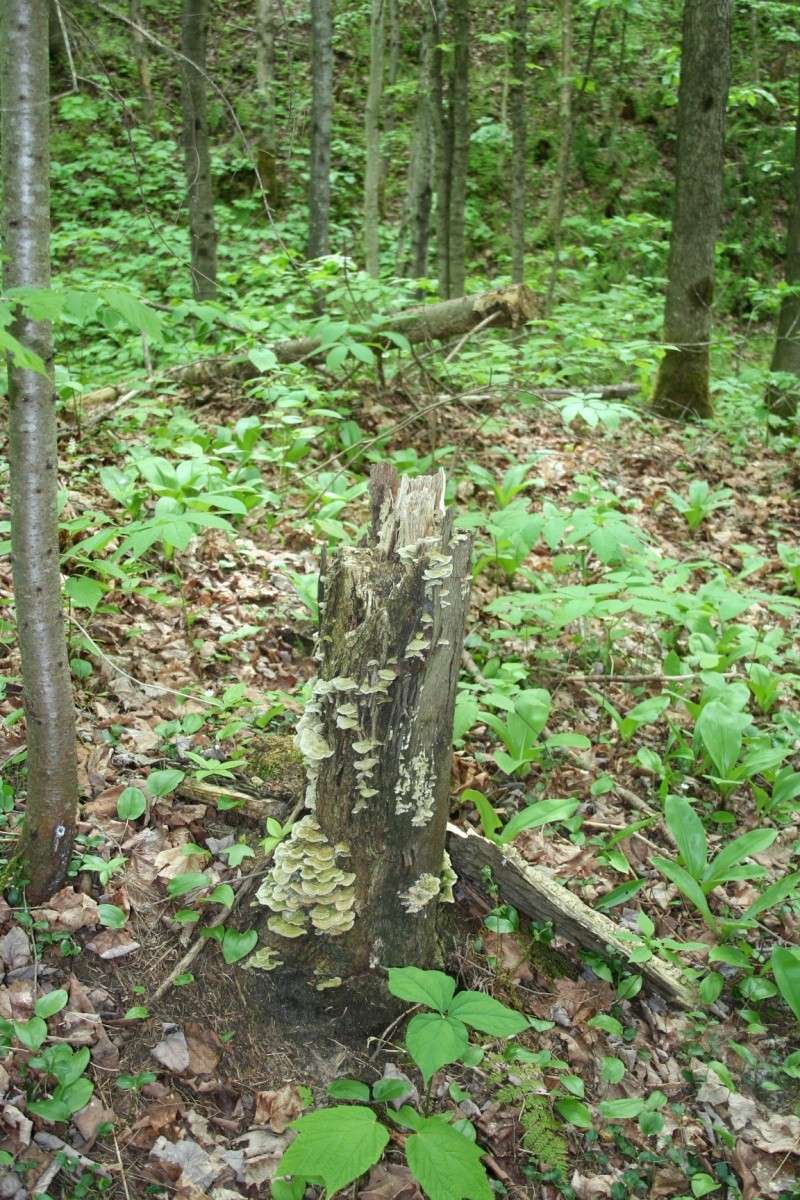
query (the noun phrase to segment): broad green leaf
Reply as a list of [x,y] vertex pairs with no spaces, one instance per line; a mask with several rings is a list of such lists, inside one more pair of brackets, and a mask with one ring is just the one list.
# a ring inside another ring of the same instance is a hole
[[776,829],[763,828],[750,831],[736,838],[723,849],[709,865],[704,881],[704,888],[707,892],[718,882],[724,880],[732,868],[736,867],[745,859],[762,852],[771,846],[779,833]]
[[176,876],[167,884],[167,894],[172,898],[176,898],[198,888],[206,887],[209,883],[209,878],[206,873],[198,872],[192,872]]
[[226,929],[222,941],[222,952],[225,962],[230,965],[240,960],[252,951],[258,940],[258,935],[255,929],[241,932],[231,929]]
[[600,911],[605,911],[629,900],[644,886],[645,880],[636,879],[622,883],[594,901],[593,907]]
[[413,1017],[409,1023],[406,1032],[406,1045],[408,1050],[422,1074],[426,1085],[434,1073],[443,1066],[458,1061],[468,1046],[468,1037],[466,1027],[460,1020],[435,1013],[422,1013]]
[[154,797],[163,797],[174,791],[184,779],[186,773],[175,768],[151,771],[146,782],[147,791]]
[[262,373],[273,368],[278,365],[278,360],[273,350],[268,347],[257,347],[252,349],[248,353],[248,360],[255,366],[258,371]]
[[389,1133],[377,1120],[374,1112],[362,1106],[338,1106],[311,1112],[291,1123],[298,1135],[284,1153],[276,1169],[276,1175],[295,1175],[310,1180],[320,1179],[325,1187],[326,1198],[331,1196],[357,1179],[379,1160],[389,1140]]
[[93,613],[104,594],[104,587],[96,581],[85,576],[72,576],[66,580],[64,591],[75,607],[88,609]]
[[509,1037],[528,1028],[528,1022],[525,1016],[507,1007],[495,999],[481,992],[465,990],[458,993],[448,1007],[448,1015],[462,1021],[468,1026],[496,1037]]
[[40,1016],[35,1016],[26,1021],[14,1021],[13,1025],[15,1034],[20,1043],[29,1050],[38,1050],[47,1036],[47,1024]]
[[636,1118],[645,1108],[645,1101],[640,1098],[626,1098],[617,1100],[601,1101],[598,1106],[599,1114],[608,1119],[629,1119]]
[[233,905],[235,898],[234,890],[230,884],[224,883],[216,886],[208,895],[202,898],[204,903],[213,903],[228,907]]
[[614,1056],[604,1056],[601,1061],[601,1077],[603,1081],[613,1085],[618,1084],[624,1076],[626,1071],[625,1064],[618,1058]]
[[144,793],[137,787],[127,787],[120,795],[117,802],[117,813],[120,820],[136,820],[146,812],[147,802]]
[[714,700],[704,706],[697,720],[695,729],[716,769],[718,776],[724,779],[728,778],[741,753],[743,731],[751,722],[747,715],[733,711],[720,700]]
[[456,985],[454,979],[442,972],[433,970],[425,970],[412,966],[410,967],[390,967],[388,971],[388,989],[392,995],[414,1004],[421,1004],[441,1012],[446,1011],[453,997]]
[[687,871],[678,864],[664,858],[656,856],[651,859],[654,866],[671,881],[698,910],[710,928],[716,929],[718,924],[709,907],[703,890]]
[[484,1151],[452,1127],[440,1120],[428,1117],[407,1140],[405,1149],[408,1166],[429,1200],[492,1200],[493,1193],[481,1160]]
[[564,1120],[578,1128],[589,1129],[593,1128],[593,1121],[590,1109],[583,1101],[570,1097],[566,1097],[556,1101],[554,1107],[559,1114]]
[[36,1001],[34,1008],[35,1016],[46,1020],[53,1016],[64,1008],[68,1001],[68,992],[64,989],[58,989],[52,991],[41,997]]
[[679,849],[683,863],[691,876],[698,881],[702,880],[707,867],[707,842],[705,830],[702,821],[686,798],[678,795],[668,795],[665,802],[665,817],[668,828]]
[[750,920],[754,919],[763,912],[781,903],[794,893],[800,884],[800,871],[788,875],[766,888],[748,908],[743,915],[744,920]]
[[94,1085],[88,1078],[82,1076],[67,1086],[60,1089],[59,1098],[67,1107],[70,1114],[77,1112],[88,1104],[94,1091]]
[[580,802],[571,798],[559,799],[554,798],[540,801],[528,806],[520,812],[514,815],[504,827],[497,839],[499,845],[509,844],[522,830],[538,827],[549,823],[567,820],[574,815]]
[[409,1092],[409,1087],[408,1083],[401,1079],[388,1077],[376,1081],[372,1088],[372,1095],[375,1101],[382,1102],[390,1102],[408,1094]]
[[370,1089],[368,1085],[358,1080],[344,1078],[335,1080],[327,1087],[327,1093],[331,1098],[339,1100],[356,1100],[369,1102],[370,1096]]
[[794,948],[775,947],[772,953],[771,964],[776,983],[783,998],[800,1022],[800,951]]
[[66,1103],[58,1099],[28,1101],[27,1111],[50,1123],[67,1122],[70,1118],[71,1112]]
[[587,1023],[590,1027],[599,1029],[607,1033],[612,1036],[622,1038],[624,1030],[620,1021],[607,1014],[601,1013],[590,1019]]

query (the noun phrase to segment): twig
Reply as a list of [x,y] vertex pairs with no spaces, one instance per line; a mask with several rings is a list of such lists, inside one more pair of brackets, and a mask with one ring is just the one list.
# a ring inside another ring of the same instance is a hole
[[[152,998],[153,1003],[159,1001],[173,985],[176,978],[189,968],[211,938],[197,938],[155,992]],[[212,928],[216,928],[223,925],[235,907],[252,889],[252,884],[264,871],[254,873],[243,882],[231,903],[223,907]],[[297,801],[286,821],[291,826],[305,806],[305,799]],[[270,861],[275,851],[271,851],[265,857],[263,866]]]
[[112,1133],[116,1157],[119,1168],[123,1189],[125,1194],[126,1200],[131,1200],[131,1197],[127,1182],[126,1174],[123,1163],[117,1138],[116,1133]]
[[135,684],[147,693],[148,690],[175,696],[185,701],[192,700],[213,708],[224,708],[222,702],[191,694],[187,689],[180,691],[159,684],[143,682],[115,663],[112,658],[102,650],[84,627],[71,613],[68,620],[75,625],[90,644],[101,659],[107,663],[113,670]]
[[473,328],[468,330],[461,338],[443,360],[443,366],[447,366],[451,361],[459,352],[473,334],[477,333],[490,324],[499,315],[496,311],[489,314]]
[[[111,1174],[107,1169],[75,1150],[60,1138],[45,1131],[34,1134],[34,1140],[38,1146],[57,1155],[62,1155],[72,1163],[94,1171],[108,1178]],[[33,1196],[46,1192],[50,1184],[57,1175],[62,1165],[56,1157],[48,1166],[33,1186],[32,1192]]]

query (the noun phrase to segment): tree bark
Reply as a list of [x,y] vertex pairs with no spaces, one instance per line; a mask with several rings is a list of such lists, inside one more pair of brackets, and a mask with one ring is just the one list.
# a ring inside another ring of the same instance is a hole
[[128,13],[131,24],[131,32],[134,56],[139,77],[142,99],[142,113],[145,123],[151,125],[154,114],[154,100],[149,56],[146,39],[140,31],[143,23],[141,0],[129,0],[128,7]]
[[[55,399],[51,376],[53,355],[51,325],[17,313],[11,331],[18,341],[43,361],[47,374],[8,363],[9,397],[9,452],[13,583],[26,712],[28,777],[24,851],[31,903],[39,903],[64,884],[74,838],[77,815],[77,777],[75,720],[62,611],[57,513],[57,453]],[[0,7],[0,86],[2,90],[2,154],[4,241],[4,288],[46,289],[50,286],[48,0],[6,0]]]
[[446,103],[445,80],[445,65],[443,44],[446,36],[447,14],[447,0],[431,0],[431,12],[433,24],[433,55],[431,79],[431,94],[434,119],[435,147],[436,242],[438,287],[440,298],[445,299],[450,296],[450,247],[451,181],[453,132]]
[[337,982],[356,1023],[365,1000],[382,995],[382,977],[375,971],[393,965],[433,966],[437,957],[437,909],[453,881],[445,854],[445,833],[449,808],[452,724],[469,591],[470,540],[465,533],[453,533],[451,513],[444,511],[444,475],[400,479],[392,467],[382,463],[371,472],[372,532],[368,545],[340,549],[322,568],[320,590],[319,674],[297,731],[297,744],[306,761],[308,815],[296,823],[289,838],[278,847],[257,898],[272,911],[266,925],[283,962],[277,979],[278,989],[306,980],[323,987]]
[[206,88],[206,50],[208,19],[208,0],[183,0],[181,31],[182,71],[183,136],[189,208],[192,283],[194,297],[199,300],[213,299],[216,294],[217,256],[217,238],[215,224],[207,117]]
[[549,313],[554,300],[560,261],[562,227],[570,168],[573,128],[572,98],[573,90],[573,19],[572,0],[561,0],[561,37],[559,103],[559,150],[553,191],[550,203],[547,222],[552,241],[553,257],[545,308]]
[[311,48],[312,82],[310,165],[309,194],[309,232],[307,256],[312,259],[327,255],[329,251],[330,177],[330,160],[333,93],[333,69],[331,0],[311,0]]
[[[524,284],[429,305],[416,306],[388,316],[376,325],[370,340],[387,349],[397,348],[387,333],[402,333],[412,345],[445,340],[468,333],[479,326],[489,325],[493,328],[521,328],[536,315],[537,305],[533,294]],[[170,379],[189,385],[212,384],[221,377],[246,379],[258,377],[260,372],[244,351],[233,355],[203,359],[172,369],[165,373]],[[270,346],[279,363],[297,362],[327,353],[329,346],[321,344],[317,337],[290,338]],[[84,395],[79,402],[81,406],[114,401],[136,386],[129,382],[97,389]]]
[[366,272],[371,278],[378,278],[380,270],[379,254],[381,157],[380,144],[380,126],[384,68],[385,12],[384,0],[372,0],[370,16],[370,50],[369,73],[365,115],[366,166],[364,184],[364,227],[363,234]]
[[770,368],[772,372],[781,372],[782,379],[769,381],[766,396],[767,406],[771,413],[784,420],[791,420],[796,414],[800,395],[800,105],[799,101],[795,138],[792,189],[786,247],[785,280],[790,290],[784,295],[779,312],[776,341]]
[[470,139],[470,121],[469,117],[470,11],[469,0],[451,0],[453,23],[453,66],[450,91],[452,133],[452,155],[450,187],[449,248],[449,297],[464,296],[466,273],[465,250],[465,209]]
[[521,284],[524,280],[526,207],[526,131],[527,127],[526,92],[528,9],[528,0],[515,0],[510,66],[509,105],[512,142],[511,203],[512,281]]
[[409,257],[403,274],[415,278],[424,278],[428,272],[431,209],[433,195],[432,180],[434,145],[434,81],[433,64],[435,49],[435,19],[430,7],[426,5],[420,46],[419,79],[415,131],[409,173],[407,208],[410,237]]
[[259,181],[270,208],[276,208],[280,202],[280,190],[277,167],[277,121],[275,97],[276,82],[275,77],[275,0],[256,0],[256,80],[261,103],[260,130],[256,152]]
[[709,388],[710,343],[714,286],[715,246],[721,219],[723,182],[725,118],[730,75],[732,0],[685,0],[678,109],[677,162],[675,201],[670,245],[663,339],[668,346],[659,370],[653,402],[657,412],[672,418],[701,418],[711,415]]

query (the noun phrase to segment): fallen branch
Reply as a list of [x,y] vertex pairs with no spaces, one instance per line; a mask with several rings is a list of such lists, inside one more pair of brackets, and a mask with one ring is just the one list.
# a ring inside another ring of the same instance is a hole
[[[571,939],[584,948],[603,953],[610,949],[628,959],[635,945],[624,940],[617,925],[606,916],[595,911],[543,870],[530,864],[511,846],[499,846],[471,830],[467,832],[449,823],[447,848],[456,871],[479,889],[485,890],[483,873],[488,867],[503,899],[536,920],[552,922],[557,933]],[[636,965],[653,988],[667,999],[685,1009],[695,1008],[696,998],[674,967],[655,956],[648,961]]]
[[[442,340],[468,334],[481,326],[516,328],[524,326],[536,313],[536,299],[525,285],[514,286],[400,311],[379,322],[370,335],[371,344],[397,349],[390,334],[401,334],[411,345]],[[162,373],[160,377],[188,385],[217,384],[220,378],[251,379],[262,374],[244,350],[229,355],[204,359],[172,368]],[[269,347],[279,363],[284,364],[309,360],[328,352],[331,347],[313,336],[276,342]],[[133,386],[129,381],[87,392],[75,402],[79,409],[101,403],[114,402]],[[157,381],[142,386],[149,390]]]
[[568,388],[549,387],[541,388],[533,386],[529,388],[531,393],[542,400],[553,400],[564,399],[579,395],[587,395],[598,396],[604,399],[625,398],[641,394],[641,387],[637,384],[616,384],[599,386],[588,385],[581,387],[576,386]]
[[[179,795],[194,802],[210,805],[222,810],[229,810],[243,814],[253,820],[261,822],[270,817],[280,818],[285,810],[285,803],[281,803],[276,792],[275,797],[257,796],[231,788],[185,778],[176,789]],[[268,785],[259,785],[262,793],[268,789]]]

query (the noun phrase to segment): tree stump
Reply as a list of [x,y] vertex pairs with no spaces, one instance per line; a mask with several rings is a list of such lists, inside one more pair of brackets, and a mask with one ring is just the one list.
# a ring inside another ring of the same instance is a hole
[[340,547],[321,568],[318,674],[297,731],[297,744],[306,762],[308,811],[277,850],[257,896],[271,912],[266,921],[268,950],[258,952],[252,965],[270,966],[269,949],[283,963],[272,974],[280,994],[290,987],[294,1001],[313,1003],[314,993],[338,987],[354,1019],[353,995],[362,1003],[385,994],[382,967],[411,964],[428,967],[437,959],[437,907],[451,896],[453,876],[444,848],[449,805],[453,714],[470,584],[470,538],[453,530],[451,513],[444,508],[444,473],[412,479],[383,464],[372,468],[372,529],[365,545]]

